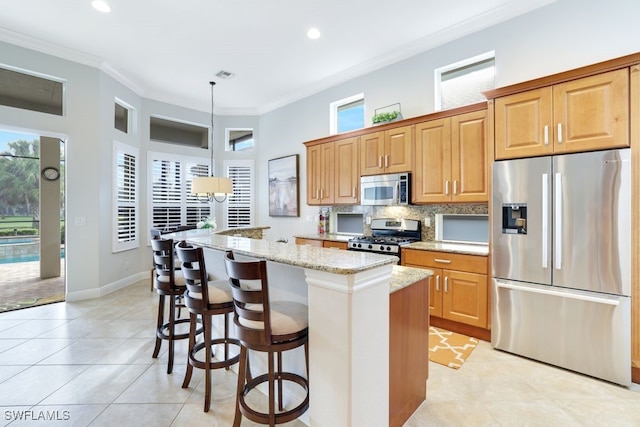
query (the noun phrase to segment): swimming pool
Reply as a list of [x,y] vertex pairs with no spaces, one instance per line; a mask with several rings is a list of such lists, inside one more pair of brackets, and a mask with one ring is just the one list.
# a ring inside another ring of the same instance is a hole
[[34,238],[0,238],[0,245],[19,244],[29,244],[34,243]]
[[[38,261],[40,258],[40,241],[39,237],[25,236],[15,236],[17,237],[0,238],[0,264],[28,262]],[[60,253],[61,258],[64,258],[64,248],[61,248]]]

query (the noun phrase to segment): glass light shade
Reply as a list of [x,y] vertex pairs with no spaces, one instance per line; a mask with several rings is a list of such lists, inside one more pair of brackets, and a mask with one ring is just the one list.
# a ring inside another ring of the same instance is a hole
[[223,177],[213,177],[195,177],[192,181],[191,193],[199,195],[225,195],[234,193],[231,179]]

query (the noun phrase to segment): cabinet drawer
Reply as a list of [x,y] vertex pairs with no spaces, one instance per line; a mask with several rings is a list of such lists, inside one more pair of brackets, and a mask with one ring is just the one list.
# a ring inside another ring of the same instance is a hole
[[310,239],[300,238],[296,238],[296,244],[299,245],[306,245],[318,247],[322,247],[323,245],[323,241],[321,240]]
[[328,248],[335,248],[345,250],[347,250],[347,246],[348,246],[347,242],[325,240],[323,243],[323,247]]
[[450,270],[462,271],[481,274],[487,274],[487,257],[482,256],[459,254],[444,252],[428,251],[412,249],[402,249],[402,256],[403,264]]

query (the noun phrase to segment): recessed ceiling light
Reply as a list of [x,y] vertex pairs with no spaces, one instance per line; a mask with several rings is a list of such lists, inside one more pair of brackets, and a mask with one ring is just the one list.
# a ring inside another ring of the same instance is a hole
[[108,13],[112,10],[111,9],[109,5],[106,1],[102,0],[95,0],[90,4],[97,10],[103,13]]
[[319,38],[321,35],[320,31],[317,28],[313,27],[314,28],[310,28],[307,33],[307,37],[314,40]]

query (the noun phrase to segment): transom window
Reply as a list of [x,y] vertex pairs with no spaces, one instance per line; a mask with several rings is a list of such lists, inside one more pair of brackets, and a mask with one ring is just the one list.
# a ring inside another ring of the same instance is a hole
[[364,121],[364,94],[359,94],[331,103],[330,106],[330,133],[332,134],[341,133],[353,130],[364,128],[365,119]]
[[435,70],[435,80],[436,84],[435,97],[435,106],[436,110],[443,110],[484,101],[486,100],[482,92],[493,89],[495,85],[495,53],[493,51],[480,55],[439,68]]

